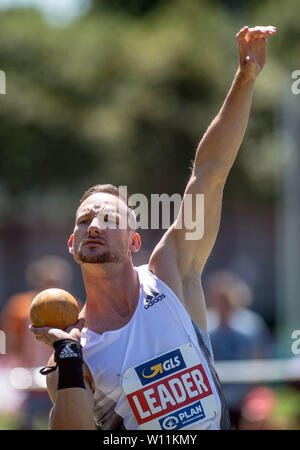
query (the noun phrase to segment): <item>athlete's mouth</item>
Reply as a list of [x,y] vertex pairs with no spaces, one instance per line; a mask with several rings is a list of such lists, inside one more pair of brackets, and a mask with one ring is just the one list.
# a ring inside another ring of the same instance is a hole
[[100,239],[87,239],[83,241],[83,245],[104,245],[104,240]]

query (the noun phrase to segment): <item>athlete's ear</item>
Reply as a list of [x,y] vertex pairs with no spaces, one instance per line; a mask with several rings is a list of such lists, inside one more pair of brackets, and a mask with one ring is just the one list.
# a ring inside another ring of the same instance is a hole
[[131,234],[131,249],[130,247],[131,252],[138,252],[141,246],[141,238],[139,234],[135,232]]
[[74,234],[71,234],[69,239],[68,242],[68,246],[70,254],[73,254],[73,244]]

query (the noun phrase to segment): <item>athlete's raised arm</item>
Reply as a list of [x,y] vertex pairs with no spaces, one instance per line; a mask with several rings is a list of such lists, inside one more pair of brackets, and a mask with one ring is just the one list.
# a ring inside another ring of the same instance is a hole
[[[258,26],[254,28],[244,27],[236,36],[239,51],[240,63],[232,85],[220,110],[202,138],[196,152],[191,177],[187,185],[179,214],[176,220],[156,247],[150,259],[150,270],[166,282],[183,302],[194,321],[202,328],[206,329],[205,307],[200,278],[202,271],[215,242],[219,227],[221,212],[223,190],[227,177],[234,162],[246,130],[251,106],[254,86],[256,78],[263,68],[266,60],[267,36],[276,33],[275,27],[269,26]],[[201,204],[199,198],[196,202],[196,194],[204,194],[204,211],[200,209]],[[204,213],[204,228],[202,237],[199,223],[203,218]],[[192,222],[195,222],[194,235],[190,228]]]

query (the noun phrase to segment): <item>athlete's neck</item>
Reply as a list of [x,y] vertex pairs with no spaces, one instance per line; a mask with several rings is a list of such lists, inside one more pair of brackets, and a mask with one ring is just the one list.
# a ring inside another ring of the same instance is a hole
[[97,332],[100,330],[106,331],[119,328],[127,323],[132,316],[136,308],[139,297],[139,279],[131,261],[127,261],[122,263],[96,264],[83,264],[81,267],[87,296],[85,305],[81,315],[85,317],[85,326]]

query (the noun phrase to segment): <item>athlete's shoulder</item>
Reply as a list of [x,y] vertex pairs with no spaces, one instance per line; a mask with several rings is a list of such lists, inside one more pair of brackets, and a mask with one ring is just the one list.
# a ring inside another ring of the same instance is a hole
[[148,262],[147,264],[143,264],[138,266],[134,266],[134,268],[138,274],[138,275],[140,279],[144,279],[148,277],[153,278],[155,278],[154,274],[150,270]]
[[148,271],[149,273],[149,264],[147,263],[145,264],[143,264],[138,266],[134,266],[134,269],[138,271]]

